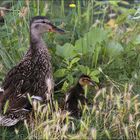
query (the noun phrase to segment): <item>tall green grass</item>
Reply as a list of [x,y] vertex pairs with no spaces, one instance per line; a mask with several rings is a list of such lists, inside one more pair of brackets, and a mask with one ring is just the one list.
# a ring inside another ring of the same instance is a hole
[[[92,104],[87,106],[84,106],[83,110],[83,114],[80,119],[76,119],[69,116],[69,112],[64,111],[59,108],[57,102],[55,104],[55,111],[50,110],[50,107],[45,105],[41,105],[37,103],[34,103],[34,118],[32,117],[25,120],[21,129],[21,123],[15,127],[15,134],[14,138],[16,139],[20,138],[23,134],[23,139],[140,139],[140,119],[139,121],[140,114],[139,106],[140,104],[139,99],[139,95],[134,95],[132,89],[132,85],[126,85],[123,92],[116,92],[115,88],[107,88],[109,89],[104,88],[100,90],[96,93],[94,93],[90,99]],[[12,130],[12,128],[8,130],[7,128],[2,128],[0,136],[6,139],[8,132]],[[12,135],[13,131],[11,134]]]

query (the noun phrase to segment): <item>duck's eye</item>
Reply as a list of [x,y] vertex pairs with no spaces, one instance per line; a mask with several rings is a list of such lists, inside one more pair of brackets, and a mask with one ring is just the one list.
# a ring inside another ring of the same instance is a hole
[[42,21],[42,23],[47,23],[44,21]]

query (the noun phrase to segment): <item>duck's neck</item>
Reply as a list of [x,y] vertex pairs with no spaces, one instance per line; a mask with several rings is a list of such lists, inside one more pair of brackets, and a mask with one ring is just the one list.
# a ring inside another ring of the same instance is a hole
[[30,47],[33,52],[36,51],[41,48],[45,46],[45,44],[42,38],[42,35],[36,31],[32,30],[30,30]]

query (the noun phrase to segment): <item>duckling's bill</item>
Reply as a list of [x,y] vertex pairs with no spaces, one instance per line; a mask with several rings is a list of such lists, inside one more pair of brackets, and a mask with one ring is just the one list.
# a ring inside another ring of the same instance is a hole
[[94,81],[90,80],[89,83],[90,86],[94,86],[97,91],[99,89],[99,87]]
[[89,83],[90,86],[96,86],[96,83],[94,81],[90,80]]

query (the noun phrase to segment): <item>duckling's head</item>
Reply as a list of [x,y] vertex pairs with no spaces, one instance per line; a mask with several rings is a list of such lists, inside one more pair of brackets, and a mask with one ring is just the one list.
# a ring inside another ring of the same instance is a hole
[[86,75],[82,74],[80,77],[78,83],[79,81],[79,83],[82,87],[87,85],[90,86],[88,85],[92,86],[96,86],[95,82],[93,81],[92,80],[88,75]]
[[31,31],[33,31],[39,34],[41,34],[47,32],[57,32],[61,34],[65,33],[64,30],[60,29],[51,23],[47,18],[48,17],[42,16],[36,16],[35,18],[34,16],[30,22],[30,27]]

